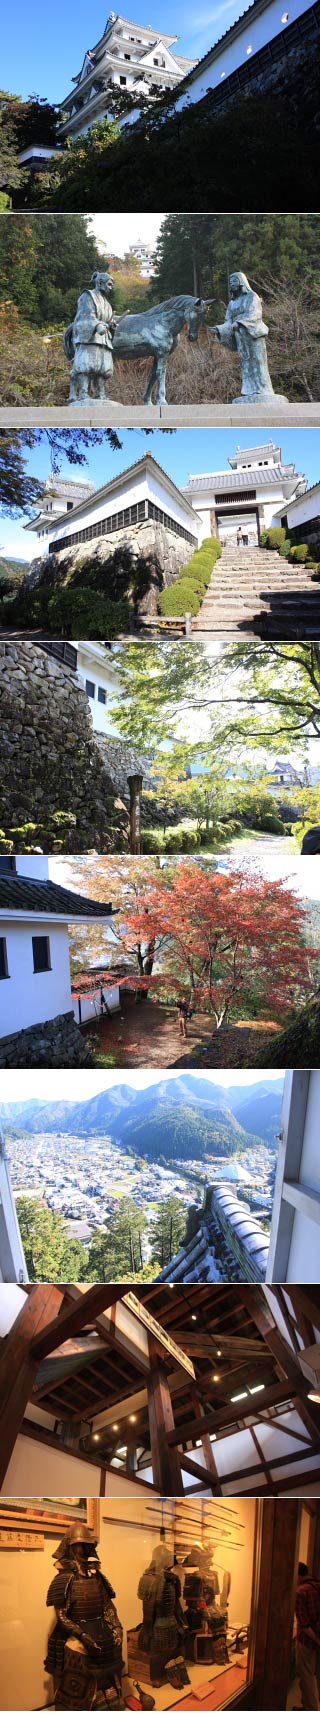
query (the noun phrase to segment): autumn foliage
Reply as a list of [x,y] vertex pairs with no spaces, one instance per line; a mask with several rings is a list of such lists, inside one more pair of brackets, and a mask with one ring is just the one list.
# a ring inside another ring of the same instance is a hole
[[[131,909],[129,923],[122,933],[128,953],[146,947],[161,956],[161,966],[167,984],[180,997],[182,993],[198,1011],[210,1010],[217,1028],[254,992],[256,1008],[260,1015],[264,1009],[277,1020],[312,992],[312,961],[316,954],[307,948],[304,907],[295,894],[281,882],[268,882],[260,873],[232,870],[225,874],[210,872],[193,863],[182,861],[168,877],[163,873]],[[162,989],[164,976],[153,974],[150,959],[148,974],[131,976],[131,986],[143,990]]]

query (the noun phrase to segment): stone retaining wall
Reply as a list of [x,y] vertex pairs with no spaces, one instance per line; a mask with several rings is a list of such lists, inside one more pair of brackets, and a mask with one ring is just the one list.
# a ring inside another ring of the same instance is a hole
[[1,1038],[0,1043],[0,1068],[9,1067],[61,1067],[92,1066],[94,1062],[87,1045],[75,1021],[73,1010],[63,1015],[58,1015],[48,1022],[36,1025]]
[[[32,823],[46,828],[54,815],[68,812],[71,825],[61,844],[57,835],[57,848],[78,852],[96,849],[101,851],[126,850],[128,842],[128,812],[119,799],[108,765],[107,748],[103,759],[93,731],[86,693],[68,666],[55,660],[31,641],[0,641],[0,826],[5,833]],[[32,835],[25,832],[25,841],[20,833],[16,849],[32,849]],[[52,848],[36,838],[44,850]]]
[[[39,556],[32,562],[24,580],[23,587],[27,591],[44,583],[49,587],[57,587],[72,579],[72,573],[82,560],[94,559],[106,564],[105,596],[109,594],[108,583],[108,563],[117,549],[131,550],[133,567],[138,558],[154,561],[154,577],[150,576],[150,588],[142,598],[138,608],[141,615],[157,613],[158,586],[167,587],[174,583],[181,569],[191,558],[197,541],[192,544],[163,525],[151,519],[146,519],[137,525],[132,525],[106,536],[80,542],[73,547],[67,547],[58,552]],[[130,587],[127,594],[130,601]],[[83,585],[86,580],[84,571]]]

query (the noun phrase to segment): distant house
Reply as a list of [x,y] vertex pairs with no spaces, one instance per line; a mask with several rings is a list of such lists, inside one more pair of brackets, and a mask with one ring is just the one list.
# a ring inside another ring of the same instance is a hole
[[[116,938],[113,926],[113,908],[111,903],[102,904],[59,885],[49,879],[49,859],[42,855],[0,856],[0,1046],[4,1047],[13,1035],[34,1030],[53,1021],[57,1029],[74,1013],[78,1020],[78,1012],[72,1001],[68,925],[78,919],[83,925],[100,922],[115,945]],[[119,986],[111,990],[110,1003],[112,1009],[119,1006]]]

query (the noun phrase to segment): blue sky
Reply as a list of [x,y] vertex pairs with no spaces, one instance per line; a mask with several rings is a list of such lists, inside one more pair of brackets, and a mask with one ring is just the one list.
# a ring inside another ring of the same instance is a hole
[[[24,0],[17,0],[14,8],[4,7],[1,30],[1,86],[26,97],[34,93],[55,102],[63,99],[71,86],[71,79],[78,73],[87,48],[93,48],[102,35],[107,21],[108,10],[101,0],[91,0],[89,15],[86,0],[78,0],[76,11],[70,0],[55,0],[54,12],[50,15],[39,0],[31,0],[28,6]],[[225,0],[212,6],[203,4],[199,10],[191,4],[176,0],[173,7],[169,0],[139,1],[128,10],[130,20],[179,37],[179,52],[193,58],[200,58],[247,7],[239,0]]]
[[[39,1099],[43,1100],[88,1100],[98,1095],[101,1090],[107,1090],[113,1085],[131,1085],[139,1090],[164,1079],[177,1078],[177,1073],[166,1068],[149,1071],[145,1069],[136,1070],[126,1070],[105,1072],[81,1070],[81,1081],[78,1071],[64,1070],[49,1072],[40,1069],[14,1072],[6,1071],[2,1074],[1,1085],[1,1093],[3,1102]],[[281,1070],[272,1071],[259,1067],[255,1072],[234,1070],[212,1072],[192,1070],[192,1078],[206,1079],[209,1087],[213,1082],[227,1089],[233,1085],[249,1086],[263,1081],[271,1084],[285,1076]]]
[[[108,444],[94,447],[86,464],[76,474],[90,477],[98,488],[143,455],[148,449],[179,486],[184,486],[190,472],[199,473],[228,468],[228,457],[234,455],[238,443],[242,448],[265,443],[270,438],[281,445],[284,462],[294,462],[297,469],[304,473],[310,486],[320,478],[320,431],[315,428],[292,429],[260,428],[241,428],[180,429],[171,434],[158,431],[146,435],[144,430],[119,430],[122,446],[120,452],[113,452]],[[31,560],[36,553],[37,539],[23,530],[23,521],[0,518],[0,553]],[[50,458],[47,444],[45,439],[28,457],[28,464],[33,474],[43,480],[50,472]],[[64,460],[59,474],[71,477],[75,470]]]

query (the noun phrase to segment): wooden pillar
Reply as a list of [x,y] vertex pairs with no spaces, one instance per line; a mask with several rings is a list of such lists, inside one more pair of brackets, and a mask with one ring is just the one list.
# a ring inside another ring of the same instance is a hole
[[130,851],[132,855],[140,855],[141,851],[141,793],[143,781],[143,776],[136,774],[128,777],[128,781],[130,793]]
[[39,1364],[39,1358],[31,1353],[31,1343],[34,1337],[47,1327],[57,1315],[64,1297],[64,1288],[46,1285],[35,1285],[26,1297],[19,1315],[16,1319],[4,1343],[0,1359],[0,1486],[1,1488],[23,1419]]
[[127,1437],[126,1460],[126,1475],[129,1477],[136,1474],[137,1468],[137,1434],[136,1429],[132,1427],[128,1430]]
[[179,1456],[177,1447],[168,1445],[168,1434],[175,1429],[171,1397],[165,1366],[159,1358],[152,1336],[149,1336],[149,1351],[152,1369],[148,1382],[148,1403],[152,1464],[154,1484],[162,1495],[181,1496],[184,1492]]
[[293,1626],[299,1543],[300,1502],[291,1498],[285,1501],[268,1499],[262,1502],[262,1538],[254,1672],[256,1701],[254,1705],[262,1710],[282,1710],[286,1708],[291,1671]]
[[195,1386],[191,1386],[190,1392],[196,1420],[199,1432],[197,1439],[201,1437],[201,1441],[205,1458],[205,1465],[208,1471],[216,1477],[217,1493],[222,1495],[222,1490],[218,1471],[209,1434],[205,1432],[201,1433],[201,1419],[204,1414],[204,1409],[199,1397]]

